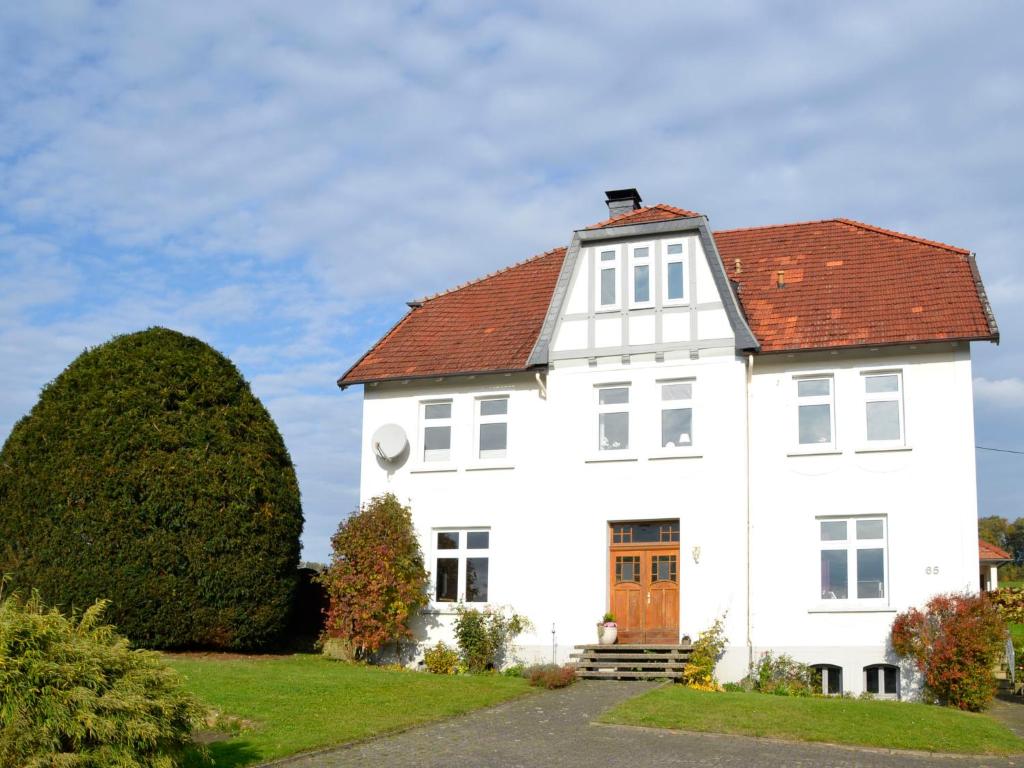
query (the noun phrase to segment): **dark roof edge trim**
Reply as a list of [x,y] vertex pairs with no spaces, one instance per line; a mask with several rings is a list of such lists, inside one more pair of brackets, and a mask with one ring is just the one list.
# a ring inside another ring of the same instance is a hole
[[580,249],[580,232],[575,232],[568,248],[567,248],[545,317],[536,341],[526,362],[527,367],[547,365],[550,345],[558,318],[568,290]]
[[814,346],[795,347],[765,351],[757,351],[758,354],[764,357],[787,354],[806,354],[852,350],[915,345],[940,344],[958,342],[993,341],[993,336],[987,335],[985,336],[962,336],[926,339],[915,339],[895,341],[864,343],[823,346]]
[[374,378],[355,379],[343,382],[344,378],[338,380],[338,386],[343,390],[349,386],[363,384],[434,379],[441,379],[461,377],[492,375],[500,375],[520,373],[528,373],[537,367],[528,365],[520,368],[492,369],[469,371],[441,372],[399,375]]
[[990,332],[989,340],[998,345],[1001,337],[994,313],[990,303],[983,283],[975,254],[972,251],[967,257],[979,299],[986,317]]

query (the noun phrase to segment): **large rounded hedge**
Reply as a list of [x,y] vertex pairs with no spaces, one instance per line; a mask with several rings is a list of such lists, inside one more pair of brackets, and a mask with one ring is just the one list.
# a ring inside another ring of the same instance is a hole
[[277,426],[234,365],[204,342],[164,328],[150,328],[87,350],[43,390],[33,410],[16,424],[0,454],[0,570],[11,575],[15,589],[37,588],[46,602],[67,608],[85,608],[100,598],[112,601],[106,617],[137,645],[155,648],[205,647],[242,650],[258,648],[274,641],[285,625],[295,585],[303,520],[295,471]]

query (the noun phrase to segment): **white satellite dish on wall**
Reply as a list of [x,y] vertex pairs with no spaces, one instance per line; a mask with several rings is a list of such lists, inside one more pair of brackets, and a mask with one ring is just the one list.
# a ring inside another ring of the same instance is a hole
[[401,426],[394,424],[385,424],[375,431],[371,439],[371,446],[375,454],[383,461],[393,461],[401,456],[408,444],[405,432]]

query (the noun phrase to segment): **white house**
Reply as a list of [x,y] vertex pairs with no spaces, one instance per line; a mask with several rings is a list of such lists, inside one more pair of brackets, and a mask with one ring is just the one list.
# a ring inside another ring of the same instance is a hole
[[611,218],[573,233],[570,244],[420,302],[340,379],[339,386],[364,385],[362,499],[390,491],[410,504],[433,579],[433,600],[420,629],[425,642],[448,639],[455,602],[512,606],[537,626],[520,650],[528,658],[565,661],[574,645],[595,642],[595,624],[608,609],[616,615],[621,643],[678,643],[725,615],[729,646],[717,672],[722,680],[739,680],[762,650],[783,652],[822,669],[825,689],[911,694],[914,684],[896,668],[886,640],[894,614],[939,592],[978,589],[979,565],[970,341],[998,341],[998,330],[970,251],[843,219],[715,232],[704,215],[666,205],[643,207],[635,189],[607,193]]

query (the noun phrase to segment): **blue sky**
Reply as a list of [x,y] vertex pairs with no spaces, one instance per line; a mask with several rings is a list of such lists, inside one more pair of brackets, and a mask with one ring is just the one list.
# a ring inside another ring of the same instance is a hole
[[[160,324],[199,336],[234,359],[277,420],[298,468],[306,515],[305,556],[326,560],[331,532],[358,501],[359,388],[340,393],[333,382],[406,309],[403,303],[567,242],[572,229],[604,218],[603,189],[636,185],[648,203],[665,202],[708,213],[715,229],[844,216],[971,248],[977,255],[1002,331],[1002,345],[975,345],[977,443],[1024,451],[1022,203],[1024,199],[1024,60],[1019,51],[1024,5],[1013,2],[833,2],[602,3],[586,2],[235,3],[5,3],[0,11],[0,441],[33,404],[40,389],[84,349],[118,334]],[[1017,481],[1024,456],[978,452],[981,514],[1019,515]]]

